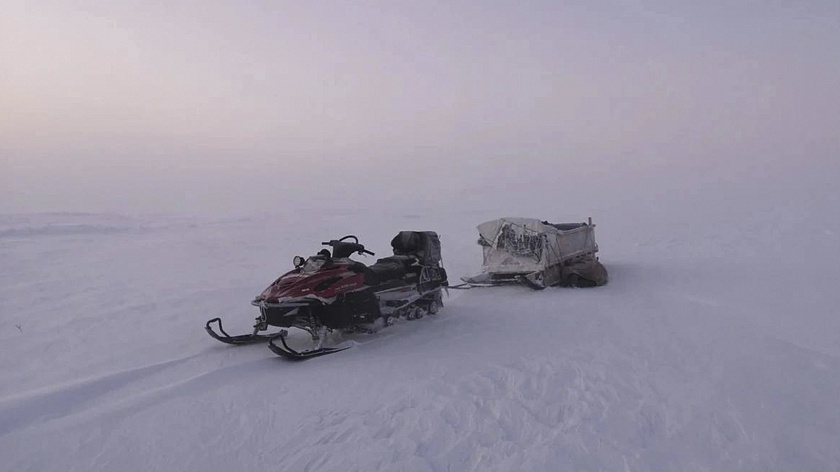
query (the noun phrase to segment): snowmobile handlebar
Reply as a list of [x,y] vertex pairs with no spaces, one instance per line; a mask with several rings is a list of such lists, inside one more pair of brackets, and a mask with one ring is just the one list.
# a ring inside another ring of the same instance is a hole
[[[339,244],[352,246],[353,248],[352,252],[357,252],[360,254],[368,254],[375,257],[375,253],[371,251],[365,249],[364,245],[358,243],[358,238],[355,236],[349,235],[337,240],[331,240],[327,242],[322,242],[321,245],[329,246],[334,248]],[[353,238],[356,242],[344,242],[344,240],[349,238]]]
[[325,245],[333,246],[335,243],[342,242],[343,242],[348,239],[352,238],[354,241],[353,243],[358,244],[359,242],[359,238],[354,235],[347,235],[337,240],[331,240],[328,242],[323,242],[320,244]]

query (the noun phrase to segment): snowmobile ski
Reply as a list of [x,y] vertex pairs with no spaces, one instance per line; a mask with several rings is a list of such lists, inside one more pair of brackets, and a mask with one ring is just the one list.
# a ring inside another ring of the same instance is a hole
[[[224,343],[236,345],[251,344],[269,341],[273,337],[270,335],[263,335],[257,334],[258,330],[256,327],[254,333],[250,334],[231,336],[223,329],[222,323],[220,318],[215,318],[210,320],[206,324],[205,329],[210,336]],[[212,323],[218,323],[218,327],[220,334],[216,333],[211,326]]]
[[[268,345],[269,349],[276,354],[286,359],[298,361],[330,354],[342,351],[350,348],[352,346],[338,347],[319,347],[314,349],[303,351],[296,351],[288,346],[285,339],[288,333],[282,329],[280,333],[270,338]],[[277,345],[274,341],[279,338],[283,347]]]

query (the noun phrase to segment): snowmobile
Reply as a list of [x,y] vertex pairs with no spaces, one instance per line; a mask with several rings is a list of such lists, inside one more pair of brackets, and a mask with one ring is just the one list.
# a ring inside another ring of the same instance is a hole
[[[230,344],[248,344],[266,341],[273,352],[285,358],[299,360],[338,352],[350,346],[324,346],[327,334],[333,331],[345,333],[372,333],[395,322],[397,318],[416,319],[429,314],[435,314],[443,307],[442,291],[448,287],[446,271],[441,264],[440,240],[435,232],[402,231],[390,242],[395,255],[381,259],[371,266],[349,259],[352,254],[376,255],[364,247],[356,236],[350,235],[320,244],[331,247],[307,258],[297,256],[293,259],[294,269],[279,277],[251,302],[260,312],[251,334],[231,336],[223,329],[220,317],[212,319],[204,325],[208,334],[219,341]],[[307,332],[315,344],[314,348],[303,351],[293,350],[286,342],[289,328],[296,328]],[[259,334],[270,326],[284,328],[272,335]],[[218,333],[213,329],[212,324],[218,324]]]

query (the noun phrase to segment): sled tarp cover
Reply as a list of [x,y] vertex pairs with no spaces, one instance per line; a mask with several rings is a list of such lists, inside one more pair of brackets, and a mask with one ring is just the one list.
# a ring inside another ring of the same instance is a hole
[[550,267],[589,253],[595,253],[597,249],[592,228],[584,223],[576,224],[561,224],[555,225],[535,219],[507,217],[486,222],[478,226],[480,238],[479,243],[483,248],[483,272],[492,273],[526,273],[542,271]]

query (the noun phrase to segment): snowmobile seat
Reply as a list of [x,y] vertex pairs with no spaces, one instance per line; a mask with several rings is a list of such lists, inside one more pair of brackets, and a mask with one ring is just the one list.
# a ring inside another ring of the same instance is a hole
[[389,280],[398,279],[404,277],[407,273],[407,269],[405,261],[401,258],[393,257],[387,257],[389,258],[380,259],[374,264],[367,268],[373,273],[376,284]]

